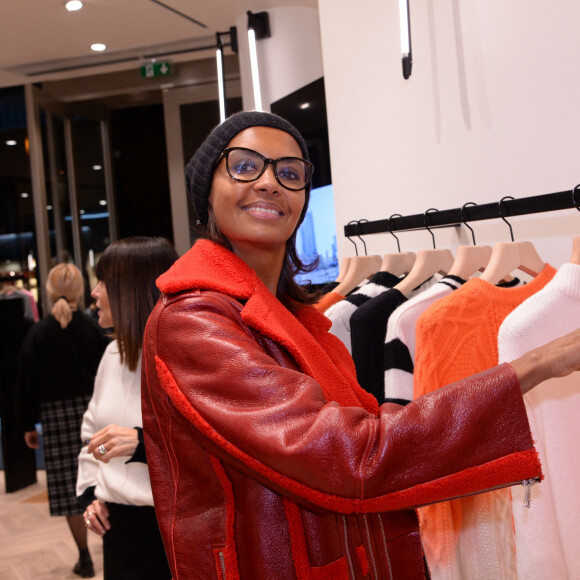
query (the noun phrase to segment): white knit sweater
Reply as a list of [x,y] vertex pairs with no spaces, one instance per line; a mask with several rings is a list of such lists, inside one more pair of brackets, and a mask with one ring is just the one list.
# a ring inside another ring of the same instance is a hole
[[[518,578],[523,580],[570,579],[580,578],[580,543],[578,529],[580,514],[580,495],[577,490],[580,476],[580,371],[562,379],[551,379],[533,389],[524,398],[532,432],[541,461],[545,479],[531,488],[530,508],[524,507],[524,488],[520,486],[512,487],[512,509],[515,529]],[[499,362],[513,360],[528,351],[580,327],[580,265],[568,263],[562,266],[551,281],[540,291],[520,305],[504,321],[498,334]]]
[[[95,382],[95,389],[82,423],[81,436],[83,441],[89,440],[94,433],[110,424],[115,424],[131,428],[142,427],[141,400],[141,360],[135,372],[130,371],[127,366],[121,364],[117,342],[113,341],[107,348],[100,363]],[[138,462],[127,463],[128,457],[113,458],[108,464],[98,461],[83,447],[79,456],[79,468],[77,480],[77,496],[81,496],[88,487],[95,486],[95,495],[99,500],[126,505],[143,506],[154,506],[147,464]]]

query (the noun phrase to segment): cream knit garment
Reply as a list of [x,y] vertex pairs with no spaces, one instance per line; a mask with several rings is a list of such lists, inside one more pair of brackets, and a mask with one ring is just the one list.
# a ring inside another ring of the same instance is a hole
[[[580,578],[580,494],[578,488],[580,477],[580,371],[565,378],[549,380],[536,387],[524,397],[532,434],[539,454],[545,479],[531,488],[530,508],[524,507],[524,489],[521,485],[512,489],[512,511],[515,525],[517,569],[519,580],[574,580]],[[540,291],[523,303],[506,318],[500,328],[498,338],[499,362],[511,361],[528,351],[580,327],[580,265],[568,263],[562,266],[551,281]]]

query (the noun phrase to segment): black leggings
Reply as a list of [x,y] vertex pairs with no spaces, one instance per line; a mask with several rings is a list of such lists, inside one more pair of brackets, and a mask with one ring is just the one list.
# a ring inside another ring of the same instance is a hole
[[131,506],[108,503],[111,528],[103,537],[104,571],[104,580],[171,580],[171,573],[167,560],[153,506]]

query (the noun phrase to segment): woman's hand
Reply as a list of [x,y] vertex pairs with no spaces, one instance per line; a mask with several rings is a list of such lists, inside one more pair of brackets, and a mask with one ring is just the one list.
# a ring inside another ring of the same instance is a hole
[[532,350],[510,363],[516,372],[524,395],[535,386],[550,378],[564,377],[580,369],[580,329],[579,329],[550,342],[543,346]]
[[26,431],[24,435],[25,442],[28,447],[32,449],[38,449],[40,445],[39,446],[39,441],[38,434],[36,430]]
[[94,500],[85,511],[83,515],[85,526],[93,532],[101,536],[102,536],[111,528],[109,520],[109,511],[106,502],[101,502],[98,500]]
[[122,427],[114,424],[111,424],[97,432],[92,437],[88,446],[87,452],[92,454],[98,460],[107,463],[114,457],[132,457],[139,443],[137,430],[133,428]]

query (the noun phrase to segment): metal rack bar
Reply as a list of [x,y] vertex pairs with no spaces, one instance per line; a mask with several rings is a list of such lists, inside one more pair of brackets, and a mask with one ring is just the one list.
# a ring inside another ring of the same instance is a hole
[[[466,206],[463,210],[463,219],[468,222],[490,219],[501,219],[502,215],[508,217],[575,208],[580,209],[580,186],[576,186],[574,189],[565,191],[509,200],[501,201],[501,216],[500,209],[499,202],[470,206]],[[357,223],[351,222],[343,228],[346,237],[383,233],[391,231],[416,230],[425,229],[426,225],[430,228],[458,226],[462,224],[461,208],[456,208],[428,213],[427,218],[422,214],[418,214],[371,221],[361,220]]]

